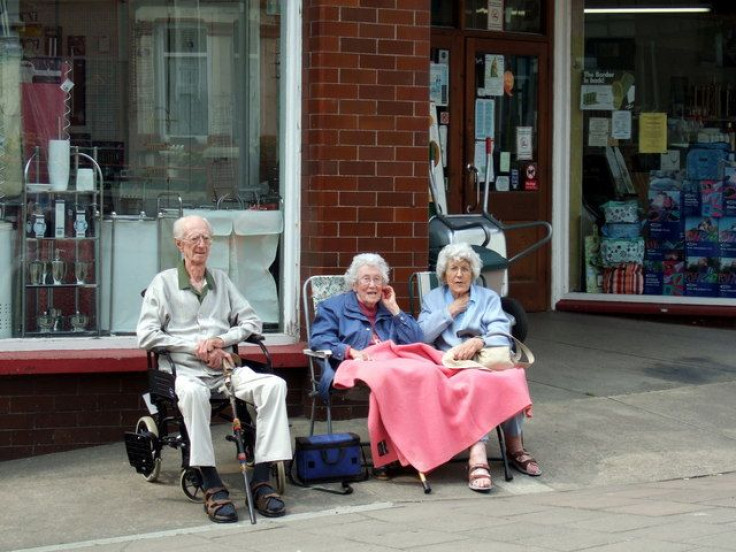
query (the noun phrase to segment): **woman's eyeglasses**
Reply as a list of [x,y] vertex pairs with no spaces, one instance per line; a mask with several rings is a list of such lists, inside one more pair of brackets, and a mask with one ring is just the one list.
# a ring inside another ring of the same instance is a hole
[[377,286],[383,285],[383,278],[379,276],[373,276],[375,277],[367,276],[361,276],[358,281],[362,285],[368,285],[373,284]]

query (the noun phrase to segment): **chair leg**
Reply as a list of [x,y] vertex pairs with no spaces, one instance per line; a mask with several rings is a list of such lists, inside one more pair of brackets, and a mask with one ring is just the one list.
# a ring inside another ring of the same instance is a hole
[[513,480],[514,477],[510,470],[510,468],[506,452],[505,437],[502,430],[501,426],[497,426],[496,429],[499,443],[501,458],[503,462],[504,468],[504,477],[507,482]]
[[316,392],[313,391],[311,399],[312,399],[311,403],[310,426],[310,430],[309,435],[312,436],[314,435],[315,420],[316,412]]

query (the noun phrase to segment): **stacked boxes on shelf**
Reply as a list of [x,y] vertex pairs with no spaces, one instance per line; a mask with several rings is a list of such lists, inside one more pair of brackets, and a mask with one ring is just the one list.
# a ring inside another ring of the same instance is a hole
[[648,208],[645,228],[646,242],[644,268],[644,293],[654,295],[684,296],[684,248],[682,219],[683,211],[683,175],[679,173],[657,171],[651,175],[648,191]]
[[641,226],[638,201],[634,199],[622,201],[610,201],[602,205],[606,222],[601,229],[602,237],[600,241],[600,262],[603,268],[602,288],[604,293],[631,294],[641,294],[643,290],[643,266],[645,243],[641,233]]
[[650,179],[648,193],[649,204],[646,227],[645,276],[644,293],[649,294],[736,298],[736,168],[728,163],[728,144],[706,144],[693,146],[687,156],[687,169],[686,174],[655,172]]

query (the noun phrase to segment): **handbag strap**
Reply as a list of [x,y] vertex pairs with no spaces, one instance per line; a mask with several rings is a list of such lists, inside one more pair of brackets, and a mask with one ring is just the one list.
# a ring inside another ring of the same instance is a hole
[[517,366],[528,368],[535,362],[535,356],[529,347],[512,335],[508,333],[500,331],[495,331],[482,336],[483,338],[496,335],[504,336],[511,340],[514,345],[511,357],[512,362]]

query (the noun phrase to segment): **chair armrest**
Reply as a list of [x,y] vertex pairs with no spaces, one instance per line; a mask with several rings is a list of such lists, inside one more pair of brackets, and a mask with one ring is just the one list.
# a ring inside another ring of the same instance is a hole
[[316,358],[324,360],[330,358],[333,353],[329,350],[315,350],[310,349],[306,348],[302,350],[304,354],[309,357]]

